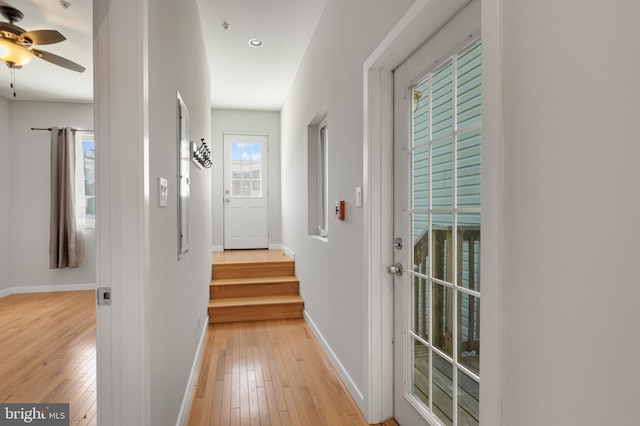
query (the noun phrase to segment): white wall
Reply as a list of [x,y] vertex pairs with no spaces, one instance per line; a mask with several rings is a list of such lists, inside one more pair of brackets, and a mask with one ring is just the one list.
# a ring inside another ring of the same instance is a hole
[[11,192],[10,184],[11,180],[11,156],[10,129],[10,112],[9,101],[0,96],[0,128],[5,130],[0,132],[0,174],[0,208],[0,296],[2,296],[5,290],[10,287],[10,248]]
[[269,198],[268,202],[269,214],[269,245],[272,246],[281,244],[281,232],[280,159],[280,112],[262,111],[227,110],[214,109],[211,114],[211,144],[213,161],[212,172],[212,206],[213,210],[212,225],[212,246],[217,250],[222,249],[224,242],[223,227],[224,223],[223,186],[223,133],[264,133],[268,134],[269,154],[268,158],[269,164]]
[[[296,273],[299,278],[307,317],[324,341],[334,363],[358,404],[366,413],[366,325],[365,321],[367,297],[364,273],[363,210],[355,207],[356,187],[363,185],[363,62],[414,1],[408,0],[389,2],[378,0],[360,0],[348,1],[330,0],[319,23],[281,113],[282,151],[282,244],[296,253]],[[307,127],[317,114],[327,111],[329,130],[329,205],[338,200],[346,200],[346,221],[338,222],[330,215],[328,243],[308,236],[307,216]]]
[[37,287],[41,290],[53,290],[57,286],[71,286],[90,287],[95,285],[95,233],[93,229],[87,232],[86,247],[86,263],[77,268],[69,268],[54,270],[49,269],[49,225],[50,203],[50,131],[32,131],[31,127],[47,128],[54,126],[62,127],[69,126],[80,129],[93,129],[93,104],[10,101],[9,105],[10,117],[9,127],[10,141],[11,182],[10,225],[10,281],[8,286],[15,291],[28,291]]
[[[177,260],[177,196],[176,91],[181,95],[190,113],[190,139],[196,141],[202,138],[210,140],[211,119],[209,74],[206,55],[193,52],[205,52],[195,0],[179,2],[165,0],[149,3],[149,174],[150,178],[149,223],[149,261],[150,268],[148,316],[150,370],[150,425],[174,425],[177,421],[200,336],[207,325],[208,284],[211,278],[211,178],[209,169],[202,170],[192,165],[190,175],[190,250],[181,260]],[[165,209],[158,206],[158,177],[168,179],[169,203]],[[183,44],[188,39],[188,50]]]
[[554,1],[492,1],[504,4],[504,211],[504,301],[502,425],[626,425],[638,423],[640,330],[637,316],[640,291],[637,268],[640,257],[640,86],[637,81],[640,71],[636,29],[640,6],[636,0],[617,0],[612,2]]

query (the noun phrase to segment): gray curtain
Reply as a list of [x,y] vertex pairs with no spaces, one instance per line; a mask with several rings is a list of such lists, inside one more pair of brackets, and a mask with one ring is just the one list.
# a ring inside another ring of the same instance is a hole
[[51,204],[50,227],[50,269],[71,268],[78,268],[78,253],[76,233],[75,188],[75,142],[74,129],[68,128],[61,129],[54,127],[51,131]]

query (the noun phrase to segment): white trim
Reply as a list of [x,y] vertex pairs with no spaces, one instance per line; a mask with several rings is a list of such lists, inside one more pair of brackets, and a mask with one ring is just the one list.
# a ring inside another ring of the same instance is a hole
[[364,115],[365,119],[364,138],[364,183],[363,194],[366,258],[364,271],[368,288],[368,307],[366,320],[368,341],[367,355],[368,393],[367,410],[363,412],[368,423],[379,423],[393,416],[393,280],[383,272],[384,265],[393,263],[393,251],[391,243],[393,239],[392,212],[392,203],[385,204],[386,201],[392,199],[393,147],[391,143],[383,143],[384,140],[393,141],[393,109],[392,88],[393,84],[391,72],[381,72],[368,68],[365,62],[364,89],[365,96]]
[[[295,260],[295,254],[292,250],[285,246],[281,244],[277,244],[279,245],[273,245],[274,248],[272,249],[278,249],[283,251],[283,252],[294,260]],[[271,245],[270,248],[271,250]]]
[[364,396],[336,355],[324,337],[315,324],[306,310],[303,311],[304,318],[315,337],[327,356],[332,365],[341,377],[343,384],[345,384],[354,400],[361,410],[365,402]]
[[195,382],[199,369],[200,362],[208,329],[209,321],[209,317],[207,316],[199,342],[190,373],[187,383],[183,399],[176,424],[176,426],[180,426],[184,425],[189,410]]
[[99,425],[134,424],[144,426],[149,424],[151,416],[150,335],[147,324],[150,288],[149,241],[149,106],[148,34],[149,0],[112,0],[94,2],[94,126],[96,138],[96,187],[97,199],[96,213],[97,285],[112,288],[112,304],[97,307],[97,419]]
[[481,263],[482,306],[481,310],[480,331],[483,340],[480,364],[481,379],[480,424],[500,426],[503,424],[501,412],[503,357],[502,349],[503,305],[502,293],[504,252],[503,247],[504,140],[503,79],[503,52],[502,48],[503,32],[503,0],[482,0],[481,20],[482,36],[482,120],[483,124],[482,149],[482,190],[481,201],[483,210],[481,227],[483,241]]
[[222,245],[213,245],[211,249],[213,253],[214,252],[220,252],[224,251],[224,246]]
[[72,284],[50,285],[24,286],[10,288],[0,291],[0,298],[8,296],[12,294],[44,293],[53,292],[83,291],[95,290],[97,284],[93,283],[91,284]]

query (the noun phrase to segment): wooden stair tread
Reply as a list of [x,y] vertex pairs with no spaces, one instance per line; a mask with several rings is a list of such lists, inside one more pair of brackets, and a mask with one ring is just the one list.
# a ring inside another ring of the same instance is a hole
[[298,281],[297,277],[293,276],[279,276],[277,277],[234,278],[218,279],[213,279],[210,285],[215,286],[228,286],[232,285],[255,284],[261,284],[284,283],[297,283]]
[[209,322],[214,323],[292,318],[303,318],[304,301],[299,294],[299,281],[295,274],[295,261],[281,251],[258,250],[256,251],[234,251],[213,253],[210,287],[210,298],[208,306]]
[[295,261],[281,250],[251,250],[249,251],[236,251],[214,252],[212,254],[212,264],[215,265],[233,264],[244,263],[267,263],[290,262]]
[[212,265],[212,279],[225,279],[248,278],[279,277],[277,276],[295,276],[295,264],[292,260],[280,262],[251,262],[215,264]]
[[262,306],[267,305],[288,304],[303,303],[303,299],[298,295],[283,295],[279,296],[269,296],[251,297],[229,298],[209,300],[209,308],[218,308],[242,306]]

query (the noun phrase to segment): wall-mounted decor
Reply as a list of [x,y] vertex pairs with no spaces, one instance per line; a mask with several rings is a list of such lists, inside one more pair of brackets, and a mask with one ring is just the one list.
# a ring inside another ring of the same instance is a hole
[[178,179],[179,185],[178,198],[178,261],[182,258],[189,249],[189,203],[190,191],[189,187],[190,183],[190,157],[191,159],[189,136],[189,113],[185,103],[178,92],[177,97],[177,143],[178,165]]
[[204,141],[204,138],[201,138],[201,144],[199,147],[196,142],[191,141],[191,158],[194,163],[200,168],[210,168],[212,165],[211,152]]

